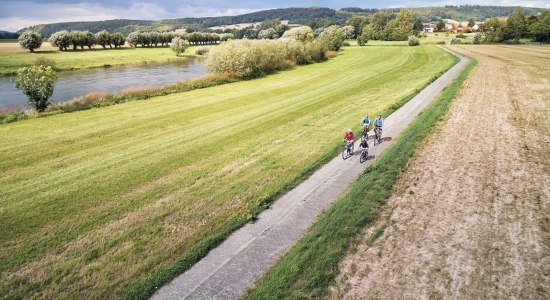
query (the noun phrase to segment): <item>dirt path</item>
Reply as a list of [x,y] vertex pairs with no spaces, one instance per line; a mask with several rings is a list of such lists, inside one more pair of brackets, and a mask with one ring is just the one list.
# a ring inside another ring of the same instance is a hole
[[[550,161],[550,47],[534,46],[456,46],[451,49],[476,58],[479,64],[470,74],[461,93],[451,106],[448,116],[421,146],[397,185],[397,190],[389,200],[377,225],[366,231],[355,253],[345,258],[341,264],[341,272],[331,297],[352,299],[365,298],[521,298],[550,299]],[[369,247],[367,242],[377,228],[385,228],[383,234]]]

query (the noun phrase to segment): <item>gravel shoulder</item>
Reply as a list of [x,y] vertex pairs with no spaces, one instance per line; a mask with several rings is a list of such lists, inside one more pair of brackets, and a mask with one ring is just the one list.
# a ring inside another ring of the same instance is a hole
[[[446,117],[420,147],[402,175],[377,224],[366,230],[355,251],[341,262],[341,271],[331,297],[348,299],[369,298],[525,298],[550,299],[550,135],[549,97],[550,93],[550,46],[453,46],[451,49],[478,59],[478,65],[472,70],[459,95],[454,101]],[[373,242],[372,236],[383,229],[383,233]]]

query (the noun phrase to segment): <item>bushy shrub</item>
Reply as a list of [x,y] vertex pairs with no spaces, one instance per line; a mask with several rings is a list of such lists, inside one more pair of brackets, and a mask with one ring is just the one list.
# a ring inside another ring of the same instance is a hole
[[111,34],[110,39],[111,42],[115,48],[117,48],[125,45],[126,39],[124,35],[122,33],[118,32],[117,33]]
[[32,31],[26,31],[19,36],[18,41],[21,47],[28,50],[33,53],[35,49],[40,48],[42,41],[43,40],[41,35],[36,32]]
[[296,27],[291,29],[287,31],[283,34],[282,38],[288,38],[297,40],[303,42],[305,42],[313,40],[314,36],[313,35],[313,30],[308,26],[299,26],[301,27]]
[[420,45],[420,40],[415,36],[412,35],[408,37],[408,45],[411,46],[416,46]]
[[210,47],[204,46],[198,46],[194,48],[194,51],[196,55],[202,55],[206,54],[210,51]]
[[320,61],[325,59],[325,53],[329,50],[325,39],[315,39],[311,41],[303,43],[298,41],[294,39],[283,39],[278,40],[284,45],[285,49],[285,56],[287,60],[295,64],[307,64]]
[[453,37],[450,41],[450,44],[460,44],[462,43],[460,39],[454,38]]
[[318,39],[323,39],[326,44],[327,44],[328,48],[328,50],[333,51],[339,51],[344,41],[344,33],[342,29],[340,29],[337,25],[333,25],[326,28],[319,34]]
[[56,62],[52,59],[47,58],[43,57],[39,57],[34,61],[33,65],[38,66],[48,66],[52,68],[53,69],[55,69]]
[[223,73],[227,72],[236,74],[237,76],[244,77],[280,69],[285,68],[285,47],[281,42],[270,40],[233,40],[224,43],[217,47],[211,49],[205,63],[206,68],[210,71],[217,73]]
[[227,41],[233,39],[234,39],[234,35],[230,33],[223,33],[225,34],[220,34],[219,37],[220,37],[220,41]]
[[458,38],[465,39],[466,37],[466,35],[462,33],[458,34],[457,34],[456,38]]
[[176,37],[172,40],[170,48],[176,53],[177,57],[178,56],[186,50],[189,46],[189,42],[179,37]]
[[28,104],[38,111],[42,111],[48,106],[48,100],[51,96],[53,94],[54,86],[57,76],[50,66],[35,66],[25,67],[18,70],[15,80],[15,87],[23,91],[23,92],[27,97]]
[[476,33],[473,37],[473,44],[479,44],[481,43],[481,39],[482,37],[481,33]]
[[359,37],[358,35],[357,42],[359,46],[363,46],[367,44],[369,39],[368,38],[369,34],[365,32],[363,32]]
[[107,30],[104,30],[97,32],[95,35],[96,40],[98,45],[100,45],[104,48],[106,48],[107,45],[111,45],[111,35]]
[[444,45],[445,43],[445,41],[441,40],[442,41],[437,41],[436,44],[440,45]]
[[356,32],[355,27],[351,25],[348,25],[341,28],[344,34],[344,38],[347,39],[354,39],[356,35],[355,32]]
[[351,46],[351,45],[348,41],[344,41],[342,44],[342,46]]
[[56,32],[50,36],[49,41],[50,42],[52,46],[57,47],[61,51],[66,51],[69,46],[70,46],[71,42],[70,32],[66,30]]
[[279,37],[276,31],[272,28],[270,28],[263,30],[259,31],[258,36],[259,39],[276,39]]

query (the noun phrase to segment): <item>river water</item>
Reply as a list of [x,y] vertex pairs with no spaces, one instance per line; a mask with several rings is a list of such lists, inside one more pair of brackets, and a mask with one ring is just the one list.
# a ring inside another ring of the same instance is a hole
[[[59,72],[57,80],[54,87],[54,92],[50,100],[53,102],[63,102],[95,91],[102,92],[116,92],[128,87],[151,86],[160,86],[175,83],[184,80],[204,76],[206,72],[200,60],[189,58],[163,63],[156,63],[129,65],[106,68],[98,68]],[[14,87],[14,82],[8,77],[0,77],[0,108],[12,107],[13,105],[27,107],[25,95],[19,90]]]

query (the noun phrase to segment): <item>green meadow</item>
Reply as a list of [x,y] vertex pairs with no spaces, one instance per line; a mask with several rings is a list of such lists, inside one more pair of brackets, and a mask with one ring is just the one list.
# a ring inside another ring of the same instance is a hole
[[[54,63],[55,70],[69,70],[100,67],[104,67],[136,63],[143,63],[164,62],[170,60],[179,59],[169,47],[141,47],[133,48],[127,47],[115,49],[104,49],[97,45],[94,49],[60,51],[55,48],[51,48],[47,42],[43,47],[45,49],[37,49],[35,53],[31,53],[27,51],[21,51],[18,45],[8,44],[0,44],[0,76],[12,75],[16,73],[19,68],[31,65],[38,59],[47,59]],[[182,56],[191,56],[194,52],[193,47],[189,47]]]
[[[124,294],[129,287],[148,280],[150,274],[161,273],[189,253],[203,254],[197,245],[248,220],[273,197],[304,176],[304,171],[331,156],[348,127],[358,128],[361,117],[367,112],[372,115],[389,109],[424,86],[436,76],[454,64],[455,58],[433,45],[414,47],[347,47],[336,57],[325,62],[297,67],[261,78],[89,110],[21,121],[0,126],[0,262],[0,294],[8,298],[108,298]],[[169,48],[143,49],[143,55],[153,58]],[[113,52],[140,52],[142,49],[121,49]],[[109,51],[89,51],[90,56]]]

